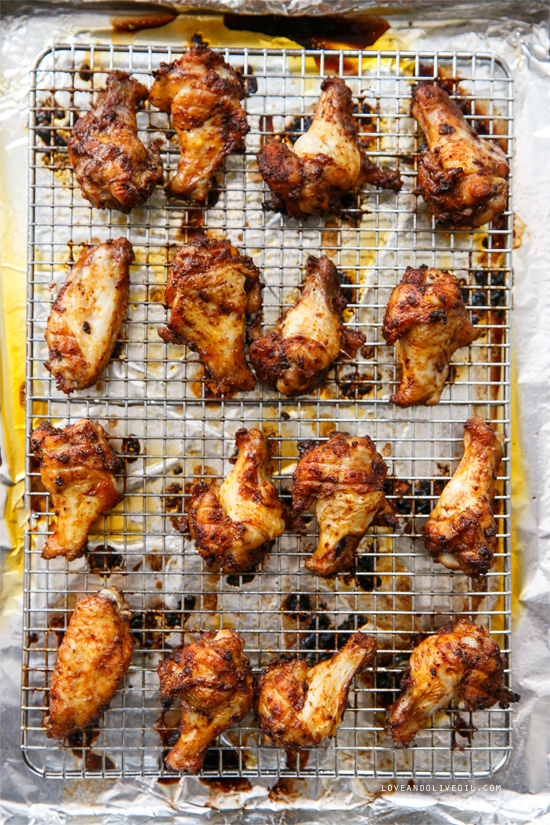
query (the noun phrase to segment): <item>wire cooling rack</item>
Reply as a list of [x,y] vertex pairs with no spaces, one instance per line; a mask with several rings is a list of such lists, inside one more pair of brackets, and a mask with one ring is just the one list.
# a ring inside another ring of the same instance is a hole
[[[31,73],[28,332],[26,403],[28,433],[43,418],[61,426],[87,416],[102,422],[126,462],[125,499],[90,535],[88,557],[69,564],[60,559],[46,563],[39,557],[53,517],[30,454],[27,459],[27,500],[31,515],[26,537],[22,743],[25,760],[33,770],[48,777],[170,775],[162,762],[175,720],[160,713],[156,665],[167,650],[204,630],[234,627],[242,634],[255,670],[279,653],[301,653],[312,663],[335,651],[355,629],[364,626],[378,638],[376,668],[356,678],[348,711],[334,741],[297,759],[262,744],[253,715],[221,736],[208,754],[202,777],[348,775],[390,777],[471,777],[491,774],[504,764],[511,745],[510,713],[496,708],[461,718],[457,713],[440,714],[408,750],[396,750],[384,731],[384,711],[398,693],[400,674],[415,636],[438,628],[447,618],[465,615],[486,625],[506,655],[510,639],[510,469],[508,451],[502,466],[496,502],[499,543],[493,569],[481,584],[452,573],[428,558],[420,539],[423,523],[462,454],[463,422],[474,413],[489,421],[510,438],[510,353],[509,328],[512,232],[512,208],[489,230],[452,232],[437,227],[415,188],[420,137],[409,113],[411,83],[422,77],[444,75],[479,129],[501,141],[511,161],[513,89],[509,70],[497,56],[462,52],[434,53],[224,49],[224,57],[243,74],[249,94],[244,103],[251,128],[245,155],[228,157],[205,209],[168,201],[162,189],[129,215],[93,209],[81,196],[68,162],[65,138],[80,112],[87,111],[111,68],[124,69],[149,86],[153,69],[183,53],[177,49],[137,46],[58,45],[41,53]],[[205,396],[197,356],[160,340],[156,330],[167,320],[163,302],[168,265],[177,247],[201,231],[227,239],[259,265],[264,283],[264,329],[297,299],[307,255],[327,254],[346,275],[348,326],[364,331],[367,341],[355,360],[341,361],[332,368],[326,388],[312,396],[289,400],[258,384],[255,391],[218,402]],[[277,486],[288,501],[299,440],[326,438],[333,429],[371,435],[389,467],[388,495],[401,518],[397,532],[373,528],[361,544],[355,573],[326,582],[307,573],[303,563],[315,547],[316,525],[312,516],[303,535],[285,533],[256,573],[236,578],[207,571],[181,524],[192,483],[228,474],[236,429],[260,425],[273,438]],[[375,161],[400,169],[405,183],[400,194],[368,188],[349,198],[341,218],[298,222],[261,209],[267,194],[254,157],[268,134],[286,132],[292,140],[308,128],[323,76],[341,74],[353,91],[361,132]],[[96,387],[66,399],[46,370],[45,326],[52,300],[51,283],[61,284],[84,244],[125,236],[134,247],[129,312],[116,356]],[[65,746],[47,739],[41,726],[58,645],[77,598],[106,584],[121,586],[132,608],[135,651],[129,672],[98,727]],[[482,335],[470,348],[456,352],[452,377],[437,407],[400,410],[388,402],[396,382],[395,353],[385,345],[380,329],[386,302],[408,264],[448,268],[460,278],[466,302]],[[147,109],[137,116],[143,140],[161,139],[166,174],[175,169],[180,152],[166,115]]]

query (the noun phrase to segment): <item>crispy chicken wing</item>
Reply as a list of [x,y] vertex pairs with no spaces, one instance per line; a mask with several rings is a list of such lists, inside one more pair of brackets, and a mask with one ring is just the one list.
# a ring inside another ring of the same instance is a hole
[[290,749],[318,746],[322,741],[335,734],[348,703],[348,694],[353,677],[371,663],[376,651],[375,638],[356,631],[336,655],[309,669],[304,659],[275,659],[261,675],[258,682],[258,712],[263,733],[268,743]]
[[489,571],[497,541],[497,528],[492,508],[492,503],[495,495],[497,470],[503,456],[504,442],[503,436],[480,419],[472,418],[465,423],[464,453],[459,466],[444,490],[424,527],[423,540],[431,555],[450,569],[456,570],[460,569],[469,576],[477,576],[485,574]]
[[123,237],[116,240],[92,246],[82,252],[54,302],[48,321],[45,335],[49,350],[49,360],[45,365],[55,378],[59,389],[67,394],[90,387],[97,381],[109,361],[127,311],[129,291],[129,266],[134,257],[131,244]]
[[311,215],[333,213],[340,211],[342,194],[365,181],[384,188],[399,191],[402,185],[399,171],[379,168],[368,159],[358,140],[358,128],[353,116],[353,105],[351,91],[340,77],[329,77],[321,83],[321,93],[313,120],[308,131],[297,140],[291,150],[286,144],[272,140],[260,149],[257,158],[261,175],[273,192],[267,206],[275,211],[286,212],[294,218],[305,219]]
[[222,57],[204,45],[195,45],[182,57],[170,64],[161,63],[149,95],[150,102],[162,111],[169,112],[178,135],[181,153],[177,171],[168,183],[167,190],[169,195],[202,202],[206,199],[213,174],[228,154],[235,153],[243,154],[245,150],[244,136],[249,132],[249,126],[240,102],[244,96],[243,87],[235,71]]
[[394,344],[402,373],[399,389],[389,400],[402,407],[422,404],[430,406],[439,402],[449,372],[451,357],[457,349],[473,342],[479,334],[470,321],[462,298],[459,283],[455,276],[446,271],[431,269],[423,266],[418,269],[408,267],[401,281],[392,292],[386,310],[383,322],[382,333],[388,344]]
[[122,593],[117,587],[109,587],[79,600],[76,605],[59,649],[49,688],[49,712],[43,723],[49,737],[63,739],[95,722],[107,709],[112,697],[130,665],[133,647],[130,631],[131,613]]
[[336,266],[325,256],[318,258],[309,256],[306,263],[306,278],[300,299],[287,313],[280,318],[275,329],[271,332],[254,340],[250,346],[250,358],[258,377],[287,397],[311,392],[324,384],[329,368],[340,353],[353,354],[366,340],[361,333],[346,331],[343,324],[342,314],[347,302],[340,288],[340,279]]
[[241,721],[252,706],[254,695],[252,674],[249,660],[244,651],[244,642],[237,632],[225,629],[218,632],[205,632],[196,643],[174,649],[166,659],[157,666],[160,683],[160,699],[165,708],[169,707],[177,696],[181,697],[180,737],[166,758],[166,765],[175,770],[196,773],[201,769],[208,747],[216,737],[232,724]]
[[136,112],[138,105],[147,99],[148,91],[146,87],[122,71],[112,71],[108,76],[104,90],[100,91],[92,110],[78,119],[72,130],[67,144],[70,159],[83,196],[97,208],[114,208],[126,214],[133,207],[142,204],[151,194],[156,184],[162,180],[163,168],[158,146],[153,141],[147,150],[137,135]]
[[333,432],[326,443],[319,445],[300,459],[293,476],[293,506],[298,512],[307,509],[311,504],[313,499],[317,499],[316,512],[319,528],[318,547],[305,565],[312,572],[323,577],[329,577],[350,570],[354,563],[356,547],[377,514],[387,517],[388,503],[384,497],[383,487],[387,471],[386,465],[369,436],[353,437],[345,433]]
[[466,121],[459,107],[440,86],[434,82],[426,80],[419,83],[413,88],[411,112],[423,130],[428,145],[422,148],[418,168],[418,187],[424,199],[437,219],[443,224],[458,227],[477,227],[490,222],[505,210],[507,202],[509,169],[504,152],[494,143],[480,137]]
[[461,708],[472,711],[489,708],[497,703],[505,709],[511,702],[518,702],[520,697],[503,685],[503,673],[506,663],[497,643],[493,641],[486,629],[462,618],[444,626],[435,634],[423,640],[413,651],[401,681],[401,695],[388,711],[388,731],[395,743],[407,746],[435,713],[449,708],[456,700]]
[[272,483],[271,450],[268,439],[258,429],[240,429],[236,435],[238,455],[234,468],[222,484],[218,480],[208,484],[202,482],[194,486],[188,515],[190,530],[198,551],[208,565],[218,563],[223,570],[232,573],[249,571],[257,565],[271,546],[271,542],[283,532],[285,525],[283,518],[283,508]]
[[43,422],[31,435],[31,448],[39,464],[42,483],[51,496],[52,504],[57,520],[54,531],[45,544],[42,556],[47,559],[65,555],[69,561],[78,558],[86,549],[88,532],[95,520],[118,504],[124,497],[117,489],[114,474],[122,472],[123,464],[113,451],[108,442],[106,433],[99,423],[83,419],[73,425],[69,425],[62,429],[55,428],[48,422]]
[[168,325],[159,329],[159,336],[167,342],[185,344],[198,353],[204,366],[207,385],[214,396],[218,397],[239,390],[251,390],[256,382],[246,362],[244,343],[246,319],[261,309],[261,289],[258,269],[250,257],[242,256],[225,240],[210,240],[199,238],[177,251],[169,271],[166,293],[166,303],[171,311]]

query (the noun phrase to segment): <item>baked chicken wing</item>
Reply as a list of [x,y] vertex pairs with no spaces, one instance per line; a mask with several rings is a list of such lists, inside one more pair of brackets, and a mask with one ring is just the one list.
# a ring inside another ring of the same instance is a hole
[[55,428],[48,422],[43,422],[31,435],[31,448],[39,464],[42,483],[51,496],[53,508],[57,518],[54,531],[45,544],[42,555],[46,559],[64,555],[69,561],[78,558],[86,549],[88,532],[95,520],[116,506],[124,497],[117,489],[114,474],[122,472],[123,464],[109,445],[106,433],[99,423],[83,419],[73,425],[69,425],[62,429]]
[[460,569],[469,576],[477,576],[485,574],[489,571],[497,541],[497,528],[492,508],[492,503],[495,495],[497,470],[503,456],[504,442],[503,436],[480,419],[472,418],[465,423],[464,453],[459,466],[444,490],[424,527],[423,540],[430,554],[447,567],[454,570]]
[[107,709],[111,699],[129,667],[132,655],[133,645],[130,628],[131,613],[122,593],[117,587],[109,587],[97,593],[83,598],[77,602],[59,649],[49,688],[49,712],[43,721],[49,737],[63,739],[95,722]]
[[257,158],[260,173],[273,193],[266,206],[276,211],[286,213],[295,218],[305,219],[314,214],[337,213],[341,208],[341,198],[348,190],[365,182],[396,191],[400,190],[402,184],[399,171],[379,168],[369,160],[358,139],[358,128],[353,116],[353,105],[351,92],[342,79],[337,77],[329,77],[321,83],[321,93],[313,120],[308,131],[298,139],[291,150],[286,144],[272,140],[260,149]]
[[293,476],[293,508],[299,512],[310,507],[313,499],[317,499],[316,512],[319,528],[318,548],[306,562],[307,569],[321,577],[330,577],[350,570],[354,562],[356,549],[362,537],[377,515],[387,517],[388,503],[384,497],[383,487],[387,471],[386,465],[369,436],[353,437],[345,433],[333,432],[327,442],[316,447],[299,460]]
[[170,267],[166,291],[166,303],[172,312],[167,326],[158,329],[160,337],[168,343],[185,344],[198,353],[204,366],[207,385],[216,398],[238,390],[251,390],[255,384],[255,379],[246,362],[244,338],[247,318],[261,309],[261,290],[258,270],[251,258],[241,255],[225,240],[220,241],[199,238],[178,250]]
[[235,71],[222,57],[204,45],[196,45],[183,56],[170,64],[161,63],[159,70],[154,73],[155,79],[149,94],[149,101],[162,111],[170,113],[180,144],[181,155],[176,173],[168,183],[167,190],[169,195],[202,202],[206,199],[213,174],[228,154],[235,153],[243,154],[245,150],[244,136],[249,132],[248,122],[239,101],[244,97],[243,87]]
[[142,204],[151,194],[156,184],[162,180],[163,168],[158,146],[153,141],[147,150],[137,134],[136,112],[138,105],[147,99],[148,91],[146,87],[122,71],[112,71],[108,76],[104,90],[100,91],[92,110],[78,119],[73,128],[67,144],[70,160],[83,195],[96,208],[114,208],[126,214],[133,207]]
[[54,302],[48,321],[45,335],[49,350],[49,360],[45,365],[55,378],[58,388],[67,394],[90,387],[97,381],[109,361],[127,311],[129,291],[129,266],[134,257],[131,245],[124,237],[85,249],[73,267],[65,283]]
[[506,663],[497,643],[492,639],[486,629],[462,618],[444,626],[435,634],[423,640],[412,652],[401,681],[401,695],[389,709],[387,730],[396,744],[407,746],[435,714],[448,708],[456,702],[460,708],[470,711],[485,709],[497,704],[504,709],[512,702],[518,702],[520,697],[508,689],[503,682],[503,674]]
[[238,454],[234,468],[223,482],[215,481],[209,484],[202,482],[194,486],[188,513],[190,531],[198,551],[208,565],[218,563],[223,570],[231,573],[246,572],[256,567],[270,547],[272,541],[282,533],[285,527],[283,508],[272,482],[271,449],[268,439],[258,429],[240,429],[236,435]]
[[411,112],[423,130],[427,143],[421,150],[418,169],[418,188],[434,215],[442,224],[458,227],[478,227],[491,221],[505,211],[507,202],[509,169],[504,152],[498,145],[479,136],[466,121],[459,107],[436,82],[425,80],[413,87]]
[[243,639],[234,631],[225,629],[218,632],[205,632],[196,643],[174,649],[166,659],[157,666],[160,683],[160,700],[167,709],[177,697],[181,697],[181,717],[178,741],[166,757],[166,765],[175,770],[196,773],[201,769],[208,747],[215,738],[232,724],[241,721],[252,706],[254,696],[252,672],[249,660],[245,653]]
[[258,713],[263,734],[268,743],[289,749],[298,749],[318,746],[322,741],[335,734],[348,703],[348,694],[353,677],[371,663],[376,652],[375,638],[356,631],[336,655],[309,669],[304,659],[275,659],[261,675],[258,682]]
[[402,407],[417,405],[436,405],[439,401],[448,375],[452,356],[457,349],[473,342],[479,334],[470,321],[462,297],[458,280],[455,276],[444,270],[429,269],[422,265],[418,270],[408,267],[401,281],[391,293],[383,321],[382,334],[389,345],[395,344],[396,353],[402,372],[400,385],[396,394],[389,397],[392,402]]
[[325,256],[318,258],[309,256],[306,263],[306,278],[300,299],[287,313],[280,318],[275,329],[266,335],[255,339],[250,346],[249,355],[257,375],[274,389],[286,396],[293,396],[312,392],[325,383],[329,368],[341,353],[348,355],[354,353],[366,340],[361,333],[348,331],[344,328],[342,314],[347,302],[340,288],[340,279],[336,266]]

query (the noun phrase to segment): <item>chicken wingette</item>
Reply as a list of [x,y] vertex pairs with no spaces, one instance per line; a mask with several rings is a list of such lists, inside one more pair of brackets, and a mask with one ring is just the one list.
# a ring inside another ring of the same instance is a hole
[[480,419],[472,418],[464,424],[464,453],[459,466],[444,489],[423,530],[424,544],[433,557],[450,569],[461,570],[469,576],[479,576],[487,573],[490,569],[497,540],[497,528],[492,507],[496,489],[496,476],[504,451],[504,437]]
[[330,365],[342,354],[351,355],[365,342],[364,334],[345,330],[342,314],[347,302],[340,288],[340,277],[334,264],[325,256],[318,258],[309,255],[306,264],[306,278],[300,299],[288,312],[281,317],[273,331],[252,341],[249,351],[251,361],[259,378],[284,395],[291,396],[309,393],[324,385]]
[[238,390],[251,390],[256,383],[246,361],[245,350],[246,319],[261,310],[261,289],[258,269],[250,257],[242,256],[225,240],[210,240],[199,238],[177,251],[169,271],[166,289],[166,303],[171,312],[168,324],[158,330],[160,337],[168,343],[185,344],[197,352],[204,366],[206,383],[213,396],[220,397]]
[[110,587],[78,600],[59,648],[49,687],[49,711],[43,722],[49,737],[63,739],[92,724],[104,713],[130,664],[133,648],[130,626],[131,613],[122,593],[117,587]]
[[156,184],[162,180],[163,168],[158,145],[153,141],[147,149],[138,137],[136,114],[137,106],[147,99],[148,91],[146,87],[122,71],[110,71],[104,88],[99,94],[92,110],[78,119],[73,127],[67,144],[70,160],[83,195],[96,208],[114,208],[126,214],[133,207],[140,205],[150,196]]
[[129,292],[129,267],[134,257],[131,244],[124,238],[93,246],[83,251],[72,268],[66,281],[53,304],[47,324],[45,335],[49,350],[49,360],[45,365],[55,378],[59,389],[67,394],[90,387],[96,382],[109,362],[127,312]]
[[261,148],[257,156],[260,173],[272,191],[272,195],[266,206],[276,211],[285,212],[294,218],[305,219],[314,214],[322,215],[340,212],[342,196],[349,190],[365,182],[396,191],[400,190],[402,182],[398,171],[380,168],[370,161],[358,139],[358,128],[353,115],[353,104],[351,91],[340,77],[329,77],[321,83],[321,93],[313,120],[307,132],[298,138],[292,149],[285,144],[272,139]]
[[457,227],[478,227],[488,223],[505,211],[507,203],[509,168],[504,152],[498,145],[479,136],[466,121],[459,107],[435,81],[424,80],[413,87],[411,113],[423,130],[428,144],[421,149],[418,170],[418,188],[437,220],[445,225]]
[[240,721],[252,707],[254,695],[253,680],[250,662],[244,651],[244,642],[237,632],[225,629],[218,632],[205,632],[196,643],[174,649],[157,667],[160,683],[160,698],[164,708],[169,708],[177,696],[181,698],[181,715],[178,740],[165,759],[166,765],[174,770],[196,773],[201,769],[208,748],[214,739],[231,725]]
[[417,405],[434,405],[439,402],[450,368],[451,357],[458,348],[471,344],[480,335],[469,319],[461,293],[458,279],[447,271],[432,269],[422,266],[418,269],[408,267],[401,281],[394,289],[390,297],[383,321],[382,334],[389,345],[394,344],[401,371],[401,381],[397,392],[389,398],[392,402],[402,407]]
[[498,703],[501,708],[507,708],[510,703],[519,701],[519,696],[504,686],[503,675],[506,663],[497,643],[492,639],[485,628],[463,618],[444,626],[435,634],[426,638],[415,647],[405,668],[401,682],[401,695],[389,709],[387,730],[396,744],[407,746],[437,712],[448,709],[455,702],[460,709],[474,711],[489,708]]
[[313,500],[317,499],[316,512],[319,529],[318,545],[314,553],[306,562],[307,569],[321,577],[330,577],[342,572],[347,572],[353,567],[357,546],[370,525],[378,515],[384,520],[388,518],[388,505],[384,493],[384,483],[387,472],[387,466],[368,436],[354,437],[342,432],[333,432],[326,443],[317,446],[300,459],[293,475],[293,508],[299,512],[310,507]]
[[290,659],[274,660],[260,676],[258,683],[258,713],[263,734],[268,743],[289,749],[297,749],[317,746],[327,738],[334,736],[348,704],[348,695],[353,677],[367,667],[372,661],[376,652],[375,638],[356,631],[349,639],[340,651],[331,658],[309,668],[303,659]]
[[243,86],[235,71],[221,56],[203,44],[193,46],[185,55],[170,64],[161,63],[159,69],[154,73],[155,79],[149,94],[149,101],[162,111],[169,113],[179,139],[181,155],[176,173],[169,181],[167,191],[169,195],[190,200],[206,201],[213,174],[230,153],[244,154],[245,148],[244,138],[250,128],[240,102],[244,96]]
[[110,446],[105,432],[99,423],[83,419],[73,425],[69,425],[62,429],[55,428],[48,422],[44,422],[31,434],[31,448],[39,464],[42,483],[51,496],[53,509],[57,518],[53,534],[49,537],[42,552],[42,557],[48,559],[64,555],[69,561],[78,558],[86,549],[88,533],[94,521],[117,505],[125,496],[117,490],[115,474],[123,471],[123,463]]
[[233,573],[248,571],[256,567],[270,548],[272,543],[284,530],[283,508],[272,482],[271,449],[268,439],[257,429],[241,429],[235,434],[238,454],[234,468],[223,482],[215,481],[209,484],[202,482],[194,486],[188,513],[190,531],[198,551],[208,565],[217,563],[225,571]]

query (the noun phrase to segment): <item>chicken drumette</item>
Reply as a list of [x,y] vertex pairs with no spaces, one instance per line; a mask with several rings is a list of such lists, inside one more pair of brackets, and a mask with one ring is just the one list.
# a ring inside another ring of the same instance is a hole
[[402,694],[388,711],[388,731],[395,743],[407,746],[435,713],[447,709],[456,701],[459,707],[468,711],[474,711],[489,708],[497,703],[504,709],[512,702],[518,702],[520,697],[508,689],[503,682],[503,674],[506,663],[497,643],[492,639],[486,629],[463,618],[444,626],[435,634],[425,639],[413,650],[401,681]]
[[48,422],[43,422],[31,435],[31,447],[39,464],[42,483],[51,496],[52,504],[57,520],[54,531],[45,544],[42,555],[46,559],[64,555],[69,561],[78,558],[86,549],[88,532],[95,520],[118,504],[124,497],[117,489],[114,474],[122,472],[124,464],[113,451],[108,442],[106,433],[99,423],[83,419],[73,425],[69,425],[62,429],[55,428]]
[[166,765],[175,770],[196,773],[201,769],[208,747],[216,737],[232,724],[241,721],[252,706],[254,697],[253,680],[249,659],[244,652],[244,641],[235,631],[225,630],[204,633],[196,643],[174,649],[166,659],[157,666],[160,683],[160,700],[167,709],[177,697],[181,697],[181,719],[179,727],[180,737],[166,758]]
[[141,204],[149,197],[157,183],[162,179],[163,169],[158,146],[153,141],[147,150],[137,135],[136,112],[138,105],[147,99],[148,91],[146,87],[122,71],[112,71],[108,76],[105,89],[100,92],[91,112],[80,117],[74,126],[67,144],[70,159],[83,196],[97,208],[114,208],[126,214],[133,207]]
[[300,299],[279,321],[275,329],[264,336],[256,338],[250,345],[250,358],[258,377],[287,397],[311,392],[324,384],[330,366],[341,353],[352,354],[366,341],[361,333],[348,331],[344,328],[342,314],[347,302],[340,288],[340,279],[336,266],[325,256],[316,258],[309,256],[306,263],[306,278]]
[[256,382],[246,362],[244,337],[247,317],[261,310],[261,290],[258,270],[251,258],[241,255],[225,240],[210,240],[199,238],[177,251],[169,271],[166,293],[166,303],[172,312],[167,326],[158,329],[160,337],[168,343],[187,344],[190,349],[197,351],[204,366],[207,384],[212,394],[217,397],[239,390],[251,390]]
[[459,107],[436,82],[426,80],[419,83],[413,88],[411,112],[423,130],[428,145],[422,148],[418,168],[418,187],[424,199],[438,220],[443,224],[458,227],[477,227],[492,221],[494,217],[505,211],[507,202],[509,169],[504,152],[494,143],[480,137],[466,121]]
[[457,278],[447,271],[430,269],[422,265],[418,270],[408,267],[405,274],[390,296],[383,322],[382,333],[388,344],[394,344],[402,373],[399,389],[389,400],[402,407],[422,404],[430,406],[438,403],[449,373],[451,357],[456,350],[473,342],[479,334],[470,321],[464,303]]
[[63,739],[95,722],[108,707],[112,697],[130,665],[133,647],[130,631],[131,613],[122,593],[117,587],[109,587],[78,601],[59,649],[49,688],[49,712],[43,721],[49,737]]
[[208,565],[218,563],[223,570],[234,573],[249,571],[257,565],[271,546],[271,542],[283,532],[285,525],[283,518],[283,508],[272,482],[271,449],[268,439],[258,429],[240,429],[236,435],[238,455],[234,468],[222,484],[218,480],[208,484],[201,482],[194,486],[188,515],[190,530],[198,551]]
[[312,572],[323,577],[329,577],[349,570],[353,566],[357,545],[376,516],[386,520],[390,519],[389,506],[384,496],[383,487],[387,471],[386,465],[369,436],[353,437],[345,433],[334,432],[327,442],[316,447],[300,459],[293,476],[293,506],[298,512],[307,509],[317,498],[316,512],[319,528],[318,546],[311,558],[306,561],[306,567]]
[[353,677],[371,663],[376,652],[375,638],[356,631],[336,655],[309,669],[304,659],[290,659],[274,660],[261,675],[258,682],[258,713],[262,730],[268,743],[290,749],[318,746],[322,741],[335,734],[348,703],[348,694]]
[[244,137],[249,131],[248,123],[240,102],[244,95],[243,87],[235,71],[222,57],[204,45],[196,45],[180,58],[170,64],[161,63],[149,95],[150,102],[164,112],[169,112],[178,135],[181,153],[177,171],[168,183],[167,190],[169,195],[191,200],[205,201],[213,175],[229,153],[245,153]]
[[472,418],[465,423],[464,453],[459,466],[444,490],[424,527],[423,540],[431,555],[450,569],[456,570],[460,569],[469,576],[483,575],[489,571],[497,541],[497,528],[492,508],[492,504],[496,490],[496,478],[498,467],[503,456],[504,442],[503,436],[480,419]]
[[260,149],[257,158],[261,175],[273,192],[267,204],[273,210],[286,213],[296,218],[306,219],[311,215],[333,213],[340,211],[342,195],[350,189],[365,182],[396,191],[400,190],[402,184],[399,171],[379,168],[369,160],[358,139],[358,128],[353,116],[353,105],[351,92],[342,79],[337,77],[330,77],[321,83],[321,93],[313,120],[308,131],[298,139],[291,150],[286,144],[272,140]]
[[49,360],[45,365],[55,378],[59,389],[67,394],[90,387],[97,381],[109,361],[127,311],[129,291],[129,266],[134,257],[131,245],[124,237],[85,249],[73,267],[65,283],[54,302],[48,321],[45,335],[49,350]]

